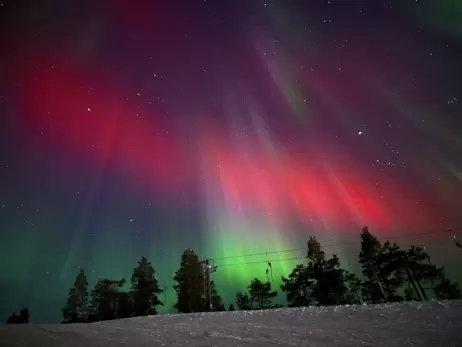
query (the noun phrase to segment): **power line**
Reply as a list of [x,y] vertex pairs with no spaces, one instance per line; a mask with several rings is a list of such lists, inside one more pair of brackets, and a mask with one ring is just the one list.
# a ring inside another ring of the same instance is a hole
[[[234,267],[248,265],[260,264],[267,263],[268,261],[272,263],[294,260],[306,259],[306,256],[297,256],[299,257],[294,257],[279,259],[263,260],[248,262],[243,262],[230,264],[226,264],[216,265],[217,268],[230,267]],[[421,246],[425,246],[444,245],[451,244],[454,242],[446,241],[440,241],[442,242],[438,242],[422,244]]]
[[[217,265],[217,268],[241,266],[246,265],[259,264],[266,263],[266,261],[263,261],[259,260],[261,261],[245,262],[231,264],[227,264]],[[278,262],[280,262],[292,260],[298,260],[306,258],[302,256],[300,257],[301,256],[297,257],[293,257],[281,259],[276,259],[270,260],[271,263]]]
[[[215,266],[218,268],[228,267],[235,266],[241,266],[246,265],[259,264],[271,262],[271,263],[278,262],[293,260],[305,259],[306,257],[302,255],[302,256],[286,258],[282,259],[272,259],[260,260],[248,262],[244,262],[229,264],[219,264]],[[276,251],[270,252],[266,252],[254,253],[245,255],[216,258],[213,260],[220,260],[255,256],[261,255],[265,255],[282,253],[289,252],[305,251],[308,249],[305,247],[303,248],[298,248],[287,250]],[[452,231],[447,231],[441,232],[429,232],[406,235],[402,235],[390,237],[382,237],[377,239],[395,239],[404,237],[409,236],[415,236],[430,235],[441,234]],[[439,241],[437,242],[423,243],[419,246],[428,246],[446,244],[451,244],[455,241]],[[323,248],[344,245],[352,244],[356,245],[358,243],[352,242],[345,242],[343,243],[329,244],[321,246]]]
[[[299,248],[280,250],[266,252],[250,253],[245,254],[214,258],[213,261],[241,258],[258,256],[275,254],[302,251],[306,251],[306,247]],[[377,237],[378,240],[390,240],[403,238],[412,236],[416,236],[435,235],[447,233],[452,233],[451,229],[446,231],[426,232],[418,233],[389,236]],[[328,244],[321,245],[322,248],[332,247],[339,246],[351,246],[356,245],[359,243],[351,241],[352,242],[343,242]]]

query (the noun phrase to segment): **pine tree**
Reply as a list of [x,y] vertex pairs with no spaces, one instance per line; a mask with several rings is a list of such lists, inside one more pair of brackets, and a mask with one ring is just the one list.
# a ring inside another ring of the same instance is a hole
[[248,294],[249,293],[243,293],[240,292],[236,293],[236,304],[239,310],[251,310],[253,307],[251,300]]
[[321,304],[325,304],[322,302],[327,301],[321,296],[327,296],[330,294],[324,290],[328,289],[326,287],[326,279],[324,278],[325,254],[321,247],[320,243],[316,239],[315,237],[310,237],[307,246],[308,246],[307,251],[308,266],[312,269],[313,277],[315,282],[312,286],[313,291],[313,295],[317,300]]
[[205,287],[204,282],[204,277],[202,265],[197,254],[192,249],[188,249],[183,252],[179,269],[175,272],[174,280],[178,283],[173,286],[177,295],[177,301],[174,306],[179,312],[183,313],[202,312],[207,310],[204,304],[204,291]]
[[271,282],[263,282],[256,278],[251,281],[251,283],[248,288],[249,290],[250,301],[256,303],[257,308],[262,309],[270,308],[271,304],[271,299],[277,296],[277,291],[272,291],[271,286]]
[[377,303],[386,301],[386,296],[381,279],[381,265],[379,257],[382,247],[377,238],[370,233],[367,227],[364,227],[360,235],[361,241],[361,249],[359,255],[359,262],[362,268],[362,272],[366,280],[363,286],[363,295],[368,302]]
[[228,308],[228,311],[235,311],[234,305],[232,304],[230,304]]
[[288,277],[289,278],[282,277],[282,284],[280,288],[285,293],[290,307],[300,307],[307,306],[311,305],[315,298],[312,296],[313,290],[313,286],[315,282],[314,274],[314,270],[312,265],[302,265],[300,264],[296,266]]
[[458,284],[449,280],[446,275],[444,267],[438,267],[431,263],[429,254],[426,251],[424,247],[418,246],[410,246],[408,250],[405,252],[403,268],[405,268],[407,275],[407,281],[413,286],[412,295],[409,292],[407,297],[420,300],[428,300],[428,295],[427,290],[432,290],[438,299],[461,299],[461,293],[458,287]]
[[436,267],[429,263],[425,263],[429,260],[429,256],[425,251],[423,247],[410,246],[409,249],[404,252],[401,266],[403,267],[407,283],[412,289],[405,293],[405,299],[413,298],[413,300],[428,300],[428,297],[423,283],[432,282],[437,279],[439,275]]
[[326,260],[325,254],[322,250],[320,244],[315,237],[310,237],[308,244],[307,257],[309,262],[308,266],[313,269],[313,277],[316,281],[312,286],[313,292],[312,296],[314,297],[319,305],[337,305],[343,303],[347,289],[344,278],[344,271],[340,266],[340,261],[337,255],[334,255],[330,258]]
[[83,269],[81,268],[78,273],[75,280],[73,285],[69,291],[67,300],[66,305],[62,310],[63,317],[65,322],[75,322],[79,321],[79,317],[81,310],[85,308],[88,303],[88,281]]
[[143,256],[134,269],[131,278],[133,303],[134,307],[134,316],[140,316],[153,315],[157,314],[156,307],[163,304],[158,297],[159,294],[163,293],[163,290],[159,288],[158,281],[155,274],[156,274],[155,270],[150,262]]
[[405,259],[404,265],[402,260],[406,258],[406,252],[402,251],[398,245],[387,240],[383,245],[380,253],[378,257],[381,266],[379,275],[383,284],[383,288],[387,297],[387,301],[391,302],[402,301],[404,298],[398,295],[398,290],[404,285],[407,277],[410,283],[415,284],[412,274],[409,270],[408,262]]

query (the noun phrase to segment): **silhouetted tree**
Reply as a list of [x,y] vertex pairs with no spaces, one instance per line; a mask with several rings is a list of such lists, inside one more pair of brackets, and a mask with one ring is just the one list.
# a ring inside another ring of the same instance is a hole
[[[413,280],[412,274],[409,270],[406,253],[400,249],[399,245],[386,241],[383,245],[378,258],[381,265],[380,277],[387,297],[387,302],[393,302],[402,301],[404,298],[398,294],[399,289],[403,287],[407,279],[415,287],[415,283]],[[404,265],[402,261],[403,257],[405,260]]]
[[312,304],[314,300],[313,293],[313,286],[315,282],[314,271],[312,264],[306,265],[298,264],[287,278],[282,277],[282,284],[280,288],[285,294],[290,307],[297,307],[308,306]]
[[20,316],[15,312],[14,311],[8,319],[7,322],[9,324],[19,324],[21,323],[20,318]]
[[21,323],[25,324],[29,324],[29,320],[30,316],[28,308],[22,308],[20,312],[20,317]]
[[457,283],[453,282],[452,282],[444,276],[442,276],[439,283],[433,288],[435,294],[438,299],[443,300],[449,300],[460,299],[462,298],[462,294]]
[[12,314],[8,319],[7,322],[7,324],[29,324],[29,318],[30,316],[28,308],[24,308],[20,310],[20,314],[19,315],[14,312]]
[[215,285],[214,281],[211,281],[211,287],[212,285],[211,294],[211,299],[213,307],[213,310],[218,312],[222,311],[226,311],[222,297],[219,295],[216,289],[216,285]]
[[101,321],[106,320],[110,320],[118,318],[118,303],[120,295],[120,289],[126,283],[125,279],[119,280],[100,279],[96,284],[92,292],[92,297],[91,304],[94,309],[97,320]]
[[413,288],[411,287],[409,287],[404,290],[404,300],[407,301],[414,301],[418,300],[418,299],[415,293]]
[[250,310],[253,308],[251,300],[248,294],[249,293],[243,293],[240,292],[236,293],[236,303],[239,310]]
[[197,254],[192,249],[188,249],[183,252],[179,269],[177,270],[173,279],[178,283],[173,286],[177,295],[177,301],[174,307],[181,313],[201,312],[206,311],[204,303],[204,277],[202,265]]
[[363,295],[368,302],[377,303],[386,301],[386,295],[379,277],[380,269],[380,265],[378,259],[381,249],[381,245],[377,238],[370,233],[367,227],[364,227],[360,235],[361,243],[361,249],[359,255],[359,262],[362,268],[362,272],[366,280],[363,286]]
[[438,299],[461,299],[461,293],[458,287],[458,284],[449,280],[446,275],[444,267],[438,267],[431,263],[429,254],[426,252],[424,247],[411,246],[406,252],[406,264],[409,271],[409,275],[414,283],[414,290],[418,289],[421,294],[423,299],[428,300],[427,290],[431,290]]
[[[310,237],[307,246],[307,264],[298,264],[287,277],[282,277],[281,289],[285,294],[290,307],[307,306],[314,304],[323,305],[354,304],[366,302],[376,303],[385,301],[416,300],[427,300],[429,294],[443,300],[462,299],[462,294],[457,283],[449,281],[443,267],[438,267],[432,264],[429,256],[423,247],[412,246],[403,251],[397,244],[386,240],[382,245],[366,226],[361,233],[361,249],[359,255],[359,260],[365,280],[361,281],[354,273],[341,268],[340,260],[337,255],[327,257],[315,237]],[[157,314],[156,306],[163,305],[158,296],[165,291],[159,288],[155,269],[146,258],[142,257],[132,272],[130,293],[123,291],[124,279],[117,281],[106,279],[99,279],[91,293],[91,306],[88,302],[88,283],[83,269],[79,270],[73,285],[69,290],[66,306],[61,310],[64,318],[63,323],[88,322]],[[192,249],[187,249],[182,254],[180,266],[174,276],[177,301],[174,306],[180,312],[184,313],[208,311],[211,303],[214,311],[225,311],[222,297],[218,294],[214,281],[210,281],[204,272],[205,266]],[[272,305],[271,301],[278,293],[271,288],[271,283],[254,278],[248,287],[248,293],[236,293],[236,304],[238,309],[243,310],[276,308],[282,305]],[[25,307],[19,314],[13,313],[6,323],[13,324],[29,323],[29,311]],[[234,305],[230,304],[227,311],[234,311]],[[404,292],[404,298],[397,294]]]
[[383,249],[381,244],[375,236],[370,233],[367,227],[363,227],[360,237],[361,241],[361,249],[359,255],[359,262],[362,268],[362,272],[366,280],[363,284],[363,296],[367,302],[378,303],[387,301],[387,295],[385,291],[385,286],[386,274],[383,263],[384,259],[382,255]]
[[140,316],[153,315],[157,314],[156,307],[163,304],[158,297],[159,294],[163,293],[163,290],[159,288],[155,270],[151,263],[143,256],[134,269],[131,277],[132,291],[134,310],[134,316]]
[[250,301],[256,303],[257,308],[262,309],[270,308],[271,304],[271,299],[277,296],[277,291],[272,291],[271,286],[271,282],[263,282],[256,278],[251,281],[251,283],[248,288],[249,292]]
[[355,273],[350,272],[346,270],[343,270],[343,279],[345,287],[344,296],[342,299],[342,304],[359,304],[363,303],[362,292],[363,283],[357,276]]
[[344,274],[344,270],[340,268],[340,261],[337,255],[333,255],[330,259],[326,259],[325,254],[322,250],[320,244],[315,237],[309,237],[307,254],[308,262],[308,266],[313,269],[313,277],[316,281],[312,286],[312,295],[316,300],[319,305],[337,305],[343,303],[346,297],[347,288],[345,284]]
[[132,297],[129,293],[125,292],[121,292],[119,293],[118,294],[118,301],[117,314],[118,318],[127,318],[132,316],[134,312],[133,311],[133,302]]
[[[397,244],[387,241],[382,245],[369,231],[366,226],[361,232],[361,250],[359,256],[359,261],[366,280],[363,284],[363,293],[367,302],[375,302],[409,300],[428,300],[428,289],[432,290],[437,298],[460,298],[460,292],[457,284],[447,280],[443,267],[437,267],[431,263],[430,258],[424,247],[411,246],[406,250],[401,250]],[[397,294],[400,289],[404,289],[404,298]],[[407,284],[407,289],[403,287]]]
[[429,300],[424,286],[428,282],[434,282],[439,276],[439,272],[437,268],[429,262],[429,256],[426,252],[423,247],[410,246],[408,250],[404,251],[401,251],[402,257],[401,263],[399,264],[402,268],[405,276],[405,280],[408,284],[408,290],[405,294],[405,299],[420,300]]
[[83,269],[81,268],[78,273],[75,280],[73,285],[69,291],[67,300],[66,305],[62,310],[64,321],[69,323],[76,322],[80,320],[79,316],[82,310],[87,306],[88,302],[88,281]]

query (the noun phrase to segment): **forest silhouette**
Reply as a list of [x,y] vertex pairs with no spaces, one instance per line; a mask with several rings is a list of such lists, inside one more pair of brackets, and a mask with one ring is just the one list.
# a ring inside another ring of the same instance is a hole
[[[250,281],[247,292],[237,292],[235,298],[236,309],[233,302],[227,308],[216,288],[215,282],[211,278],[211,273],[216,269],[209,260],[203,260],[191,249],[186,249],[182,255],[180,265],[174,276],[176,297],[175,309],[180,313],[188,313],[213,311],[256,310],[278,308],[283,306],[273,304],[272,300],[278,295],[278,291],[284,293],[289,307],[323,306],[355,304],[378,304],[387,302],[424,301],[432,299],[445,300],[462,299],[462,294],[459,285],[448,278],[444,268],[433,265],[424,247],[414,246],[403,249],[396,243],[388,241],[382,243],[364,226],[360,235],[361,246],[358,259],[362,274],[358,275],[341,267],[340,258],[335,254],[328,258],[316,238],[311,236],[307,242],[305,263],[297,265],[287,277],[282,277],[280,287],[274,289],[269,274],[273,275],[271,262],[267,261],[267,276],[265,280],[255,278]],[[134,268],[130,278],[131,290],[123,290],[127,279],[99,279],[90,292],[84,269],[80,269],[68,293],[67,300],[62,310],[62,323],[84,323],[158,314],[157,307],[163,305],[161,297],[164,290],[160,288],[155,268],[149,260],[143,256]],[[18,324],[29,323],[29,309],[23,308],[18,316],[15,312],[8,318],[7,323]]]

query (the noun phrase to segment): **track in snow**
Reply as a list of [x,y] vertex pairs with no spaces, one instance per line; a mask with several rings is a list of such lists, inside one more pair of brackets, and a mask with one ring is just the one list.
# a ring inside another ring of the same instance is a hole
[[101,347],[132,346],[136,347],[177,346],[217,346],[221,347],[268,346],[355,347],[366,346],[377,347],[381,346],[394,347],[416,346],[441,347],[462,346],[462,301],[444,302],[412,303],[361,306],[318,307],[256,311],[192,314],[182,314],[142,317],[86,324],[57,325],[0,325],[0,346],[93,347]]

